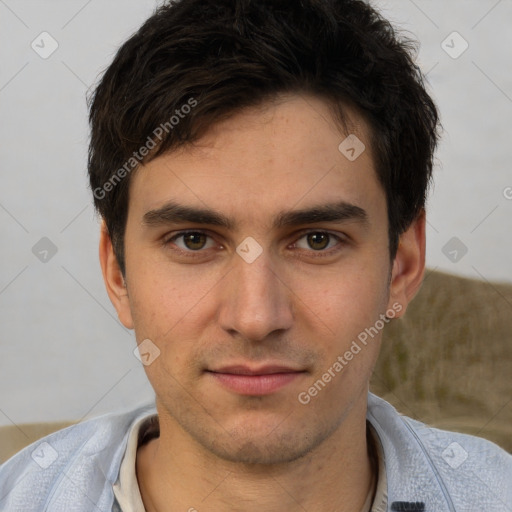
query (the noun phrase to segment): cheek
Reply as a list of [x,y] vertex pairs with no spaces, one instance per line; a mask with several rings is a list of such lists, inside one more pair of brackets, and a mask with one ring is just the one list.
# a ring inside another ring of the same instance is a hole
[[386,282],[355,279],[345,283],[342,291],[325,290],[324,299],[324,306],[319,315],[322,324],[329,326],[328,335],[326,329],[316,331],[319,336],[318,344],[322,354],[306,393],[318,394],[318,399],[315,398],[316,406],[322,408],[322,404],[337,404],[341,397],[348,398],[364,391],[379,352],[382,328],[385,324],[379,316],[386,311]]
[[130,270],[129,290],[130,298],[130,303],[136,331],[150,331],[154,337],[164,336],[166,332],[186,317],[193,315],[207,302],[208,294],[219,283],[219,277],[215,274],[202,272],[193,265],[183,266],[178,270],[175,265],[171,265],[168,261],[143,260],[141,261],[133,261]]
[[303,310],[303,314],[310,317],[316,317],[334,337],[341,335],[355,335],[360,330],[374,323],[387,304],[388,290],[386,268],[380,268],[375,261],[365,263],[362,259],[330,272],[317,272],[311,275],[302,273],[294,282],[292,288],[298,299],[295,303]]
[[144,367],[147,376],[155,390],[162,387],[162,392],[181,393],[182,386],[197,374],[197,361],[201,360],[201,341],[205,338],[204,331],[210,327],[215,320],[215,301],[216,291],[223,281],[215,272],[200,271],[192,265],[185,267],[179,272],[171,271],[171,265],[167,262],[162,265],[154,263],[143,268],[142,264],[137,267],[138,271],[130,282],[130,304],[136,337],[139,343],[148,338],[156,347],[159,355],[152,364]]

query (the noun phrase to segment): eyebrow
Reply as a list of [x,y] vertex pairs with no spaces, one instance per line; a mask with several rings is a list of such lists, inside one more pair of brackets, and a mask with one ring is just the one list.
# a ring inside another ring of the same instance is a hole
[[[366,211],[358,206],[346,202],[342,201],[319,205],[304,209],[279,212],[273,223],[273,229],[306,224],[311,224],[323,222],[333,222],[356,221],[364,225],[368,225],[368,215]],[[143,224],[151,227],[168,224],[173,224],[183,222],[218,226],[231,230],[236,226],[235,222],[220,212],[210,209],[193,207],[180,204],[171,201],[157,209],[148,211],[143,217]]]

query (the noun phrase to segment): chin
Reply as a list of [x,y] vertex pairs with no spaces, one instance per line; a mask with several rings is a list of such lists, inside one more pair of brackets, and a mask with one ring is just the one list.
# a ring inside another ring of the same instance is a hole
[[232,441],[229,446],[214,445],[209,447],[210,451],[216,455],[217,457],[230,462],[249,465],[275,465],[284,464],[296,461],[304,457],[313,450],[314,446],[304,442],[300,444],[296,438],[287,442],[281,439],[276,441],[274,440],[263,439],[259,442],[253,439],[251,440],[243,441],[237,446]]
[[280,425],[259,429],[253,424],[249,427],[240,427],[233,429],[224,430],[223,435],[219,435],[209,439],[197,439],[205,448],[218,457],[226,461],[243,464],[266,465],[273,465],[284,464],[296,461],[305,457],[322,443],[336,428],[335,424],[329,428],[317,429],[289,423],[284,427],[285,421]]

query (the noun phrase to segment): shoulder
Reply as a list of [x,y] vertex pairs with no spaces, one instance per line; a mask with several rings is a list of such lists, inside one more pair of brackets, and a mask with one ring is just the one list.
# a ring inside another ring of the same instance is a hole
[[512,503],[512,455],[490,441],[474,436],[434,428],[400,414],[387,402],[370,394],[368,404],[368,418],[376,430],[383,448],[388,479],[388,490],[391,495],[390,499],[398,501],[410,501],[430,503],[425,510],[475,510],[485,506],[487,510],[500,511],[510,510]]
[[94,503],[97,507],[101,503],[111,507],[113,498],[110,487],[118,478],[120,464],[125,451],[130,428],[141,417],[152,415],[156,412],[153,405],[147,405],[124,413],[104,415],[75,425],[54,433],[28,446],[0,466],[0,510],[84,510],[81,504]]

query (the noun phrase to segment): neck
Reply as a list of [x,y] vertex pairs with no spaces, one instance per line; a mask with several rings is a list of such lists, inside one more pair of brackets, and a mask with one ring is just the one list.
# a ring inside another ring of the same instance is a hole
[[323,510],[331,512],[349,512],[360,511],[374,483],[372,466],[368,452],[366,425],[366,403],[353,408],[337,429],[314,450],[305,456],[291,463],[272,465],[235,463],[217,458],[198,444],[170,418],[159,412],[160,424],[160,437],[140,448],[137,455],[137,475],[143,501],[148,512],[200,511],[213,510],[220,512],[239,510],[245,512],[254,512],[264,510],[270,512],[316,510]]

